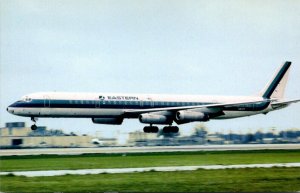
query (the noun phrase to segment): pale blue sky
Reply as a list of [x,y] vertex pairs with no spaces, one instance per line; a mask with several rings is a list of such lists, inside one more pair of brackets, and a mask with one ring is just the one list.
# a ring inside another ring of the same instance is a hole
[[[117,1],[53,0],[1,0],[1,35],[1,80],[0,126],[9,121],[25,121],[30,125],[29,119],[10,115],[5,111],[6,107],[27,93],[43,91],[108,92],[174,94],[251,95],[262,89],[279,65],[288,59],[293,62],[286,94],[287,98],[300,98],[300,0],[270,1],[210,1],[206,0],[188,1],[131,1],[121,0]],[[271,113],[267,116],[261,115],[245,118],[221,121],[210,121],[206,125],[213,131],[219,130],[248,131],[252,129],[275,127],[283,129],[300,126],[300,105],[296,104],[286,109]],[[122,126],[95,125],[88,119],[40,119],[38,124],[57,129],[62,128],[67,132],[88,133],[93,134],[97,131],[105,135],[141,130],[144,125],[135,120],[125,120]],[[182,125],[182,133],[186,135],[195,124]]]

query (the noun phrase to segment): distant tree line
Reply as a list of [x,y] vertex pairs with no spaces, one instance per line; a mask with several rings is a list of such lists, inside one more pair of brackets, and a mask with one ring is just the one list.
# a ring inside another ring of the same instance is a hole
[[213,135],[225,141],[233,141],[237,143],[263,143],[265,139],[270,139],[272,143],[277,143],[275,142],[281,143],[285,141],[288,142],[300,142],[300,129],[290,129],[278,132],[273,132],[277,129],[274,128],[270,131],[265,132],[259,131],[257,131],[253,133],[242,134],[234,133],[231,132],[227,134],[219,132],[213,133],[208,133],[208,128],[203,124],[197,124],[194,128],[194,130],[191,136],[192,137],[201,137],[206,139],[209,135]]

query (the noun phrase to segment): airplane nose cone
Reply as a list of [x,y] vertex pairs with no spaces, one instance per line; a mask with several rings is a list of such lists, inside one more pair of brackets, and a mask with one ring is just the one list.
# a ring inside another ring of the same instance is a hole
[[6,110],[10,113],[13,114],[14,112],[15,111],[11,108],[9,107],[8,106]]

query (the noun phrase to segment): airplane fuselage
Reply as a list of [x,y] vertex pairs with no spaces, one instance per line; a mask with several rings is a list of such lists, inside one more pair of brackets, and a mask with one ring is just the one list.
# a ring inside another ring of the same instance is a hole
[[[55,117],[70,118],[74,117],[81,118],[105,118],[118,117],[123,115],[125,110],[135,110],[159,108],[179,107],[227,103],[249,101],[255,101],[262,100],[262,97],[236,96],[212,96],[190,95],[157,95],[149,94],[145,95],[137,94],[122,94],[90,93],[71,93],[49,92],[43,93],[35,93],[24,96],[22,99],[9,106],[7,110],[16,115],[28,117]],[[268,112],[272,110],[268,102],[260,102],[258,103],[237,105],[224,108],[223,113],[225,114],[214,118],[218,119],[222,119],[248,116]],[[135,116],[126,116],[125,114],[124,118],[138,118]],[[206,111],[211,111],[210,109],[206,109]],[[201,112],[205,112],[203,108]]]

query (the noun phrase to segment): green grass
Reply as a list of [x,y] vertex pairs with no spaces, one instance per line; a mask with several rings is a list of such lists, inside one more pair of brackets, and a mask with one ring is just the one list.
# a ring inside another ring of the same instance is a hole
[[216,170],[203,170],[180,172],[151,172],[124,174],[111,174],[89,175],[72,175],[49,177],[33,177],[1,176],[1,184],[0,191],[9,192],[98,192],[116,191],[127,192],[203,192],[266,192],[295,192],[300,190],[300,168],[254,168],[250,169],[238,169]]
[[300,162],[300,150],[258,150],[256,151],[227,151],[197,152],[183,152],[161,153],[141,153],[119,154],[97,154],[75,155],[50,155],[28,156],[17,156],[1,157],[0,162],[0,171],[15,171],[38,170],[50,170],[73,169],[113,168],[144,167],[167,166],[176,166],[209,165],[220,164],[224,165],[237,164],[271,163],[283,163]]
[[[4,176],[0,176],[0,191],[9,192],[100,192],[115,191],[120,192],[188,192],[256,192],[291,192],[300,191],[300,168],[254,168],[250,169],[203,170],[179,172],[157,172],[153,171],[141,173],[119,174],[79,175],[71,175],[48,177],[23,177],[11,175]],[[0,164],[1,171],[44,170],[71,169],[110,168],[168,166],[201,165],[221,164],[225,165],[236,164],[271,163],[281,163],[300,162],[300,150],[260,150],[256,151],[227,151],[195,152],[150,153],[111,154],[62,155],[19,156],[1,157]]]

